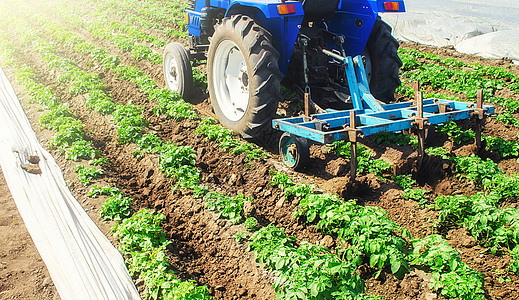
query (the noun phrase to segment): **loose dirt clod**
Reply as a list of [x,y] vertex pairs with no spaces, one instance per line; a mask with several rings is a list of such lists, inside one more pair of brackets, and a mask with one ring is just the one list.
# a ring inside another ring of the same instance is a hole
[[41,174],[42,172],[39,166],[40,165],[28,164],[25,164],[21,165],[21,168],[27,172],[33,174]]

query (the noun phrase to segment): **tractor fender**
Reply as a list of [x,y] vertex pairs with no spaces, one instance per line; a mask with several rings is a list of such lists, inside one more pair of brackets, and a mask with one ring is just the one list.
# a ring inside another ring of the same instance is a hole
[[[230,2],[226,13],[226,17],[230,17],[233,15],[246,15],[250,17],[257,23],[269,32],[273,38],[273,45],[280,54],[279,65],[280,70],[285,76],[288,65],[304,15],[302,3],[298,1],[288,1],[284,3],[276,2],[271,3],[259,0],[235,0]],[[290,14],[281,15],[278,10],[278,5],[293,5],[295,12]]]
[[[344,35],[346,42],[344,45],[346,55],[354,57],[358,55],[362,55],[379,13],[397,13],[405,11],[405,5],[403,0],[395,0],[391,1],[383,0],[342,0],[339,5],[338,9],[334,16],[327,21],[329,30],[334,33]],[[333,44],[329,47],[334,48]]]

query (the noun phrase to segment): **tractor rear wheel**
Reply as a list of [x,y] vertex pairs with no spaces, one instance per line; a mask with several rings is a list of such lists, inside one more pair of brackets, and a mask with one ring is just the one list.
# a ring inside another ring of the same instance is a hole
[[376,99],[388,103],[395,100],[394,95],[395,90],[401,83],[399,76],[399,68],[403,65],[398,55],[399,42],[391,35],[392,28],[378,17],[374,25],[366,46],[369,55],[369,59],[371,67],[371,73],[370,88],[371,92]]
[[216,28],[211,40],[208,53],[208,62],[207,66],[208,86],[214,112],[223,126],[231,129],[247,138],[259,137],[264,131],[271,128],[271,121],[276,112],[279,100],[281,98],[280,89],[281,74],[278,65],[279,54],[272,45],[272,35],[247,16],[236,15],[226,19]]

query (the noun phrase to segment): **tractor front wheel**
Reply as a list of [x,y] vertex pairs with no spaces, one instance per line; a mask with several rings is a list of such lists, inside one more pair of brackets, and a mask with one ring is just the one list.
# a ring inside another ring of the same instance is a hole
[[166,84],[169,89],[180,94],[182,98],[186,99],[191,95],[193,88],[193,82],[192,69],[188,52],[182,44],[174,42],[169,44],[165,48],[163,58],[163,68]]
[[279,54],[272,45],[272,36],[264,29],[247,16],[237,15],[225,19],[216,29],[209,46],[207,67],[208,87],[214,112],[223,126],[231,129],[248,139],[260,136],[264,131],[271,128],[271,121],[276,112],[280,96],[280,81],[282,76],[279,70],[278,64]]

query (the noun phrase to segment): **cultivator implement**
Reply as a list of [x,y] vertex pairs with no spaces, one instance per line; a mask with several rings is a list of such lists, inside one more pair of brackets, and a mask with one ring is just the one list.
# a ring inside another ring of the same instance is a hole
[[[356,172],[356,138],[382,132],[397,132],[415,128],[419,143],[419,165],[424,156],[425,129],[430,125],[471,118],[477,118],[476,139],[478,146],[481,141],[481,119],[495,111],[492,106],[483,106],[481,93],[477,105],[467,103],[437,99],[424,99],[418,91],[415,100],[405,103],[383,104],[394,100],[393,95],[399,83],[398,72],[401,61],[398,56],[398,43],[391,33],[391,27],[380,18],[379,13],[399,13],[405,11],[404,0],[385,1],[381,0],[307,0],[303,1],[263,0],[246,1],[190,0],[190,8],[185,12],[189,36],[189,50],[178,43],[169,44],[164,51],[164,74],[168,88],[188,98],[193,88],[193,76],[190,58],[207,58],[207,80],[212,109],[222,125],[248,138],[261,138],[271,126],[284,132],[279,143],[281,157],[287,165],[295,169],[302,167],[309,158],[308,140],[326,145],[341,140],[349,140],[352,145],[352,177]],[[283,79],[289,84],[304,92],[305,114],[299,117],[273,120],[281,94],[277,88]],[[335,109],[323,110],[316,105],[323,104]],[[315,93],[317,101],[312,101],[310,93]],[[350,98],[353,109],[338,111],[350,106]],[[363,60],[370,75],[369,81]],[[318,114],[309,114],[312,108]]]
[[[280,154],[286,165],[295,169],[302,167],[308,159],[308,140],[323,144],[330,144],[337,141],[346,140],[351,141],[351,176],[355,179],[357,162],[356,157],[356,146],[358,137],[363,137],[383,132],[401,132],[405,130],[414,129],[418,137],[418,164],[420,165],[425,154],[424,147],[425,131],[429,125],[441,124],[446,122],[474,118],[476,119],[476,143],[479,148],[481,141],[481,129],[482,119],[486,116],[494,113],[494,106],[483,105],[482,91],[478,93],[477,104],[439,99],[423,99],[417,82],[415,88],[416,93],[414,101],[389,104],[382,104],[377,101],[370,92],[368,83],[361,56],[345,57],[323,49],[324,53],[341,62],[344,66],[350,92],[353,109],[341,111],[331,110],[321,113],[310,115],[309,109],[305,109],[305,114],[301,116],[273,120],[273,127],[284,132],[280,140],[279,146]],[[305,94],[305,108],[309,107],[312,103],[310,97]]]

